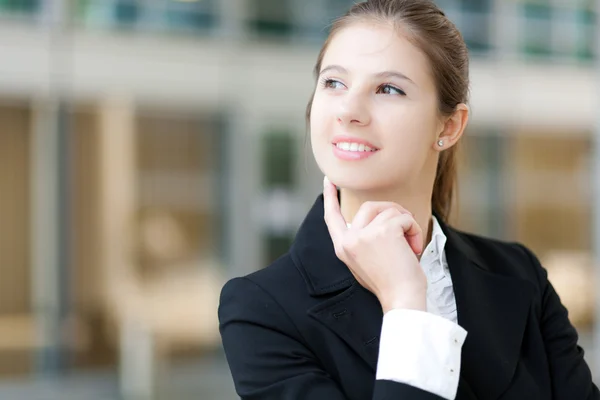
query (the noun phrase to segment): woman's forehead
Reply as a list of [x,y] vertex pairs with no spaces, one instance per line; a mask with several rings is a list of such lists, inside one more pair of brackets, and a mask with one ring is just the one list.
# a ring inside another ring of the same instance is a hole
[[389,70],[398,71],[418,83],[424,84],[426,80],[430,80],[428,60],[421,50],[402,35],[390,24],[374,23],[354,23],[342,29],[334,35],[324,55],[321,69],[331,65],[340,65],[352,74],[371,74]]

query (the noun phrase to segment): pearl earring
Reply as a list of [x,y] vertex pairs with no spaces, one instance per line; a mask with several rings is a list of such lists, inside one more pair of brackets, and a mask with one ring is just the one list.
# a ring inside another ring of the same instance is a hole
[[443,140],[439,139],[437,143],[439,147],[443,147],[444,143]]

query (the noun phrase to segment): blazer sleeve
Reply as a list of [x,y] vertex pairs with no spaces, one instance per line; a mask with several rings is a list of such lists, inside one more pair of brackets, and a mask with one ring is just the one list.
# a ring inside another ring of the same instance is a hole
[[562,303],[558,295],[547,277],[547,271],[543,268],[535,255],[525,247],[521,246],[526,252],[537,271],[541,287],[542,299],[542,308],[540,326],[549,363],[551,376],[553,399],[560,400],[578,399],[585,400],[600,400],[600,393],[597,387],[593,382],[591,372],[584,359],[584,351],[578,344],[578,334],[568,319],[568,312]]
[[[348,400],[340,387],[324,369],[317,358],[304,343],[297,329],[282,307],[264,290],[248,278],[235,278],[226,283],[221,292],[219,311],[219,327],[227,360],[231,371],[236,391],[242,400]],[[408,385],[387,380],[375,380],[372,400],[442,400],[441,397]]]

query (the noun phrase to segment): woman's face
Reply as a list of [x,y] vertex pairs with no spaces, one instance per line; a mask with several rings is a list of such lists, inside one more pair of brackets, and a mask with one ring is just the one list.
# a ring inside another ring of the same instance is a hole
[[[379,24],[355,23],[341,30],[333,38],[324,56],[312,105],[310,125],[312,147],[317,163],[324,174],[339,187],[355,190],[382,190],[402,187],[409,188],[423,184],[424,179],[435,173],[437,158],[436,141],[444,126],[439,114],[436,89],[426,56],[416,47],[390,27]],[[426,182],[430,187],[433,182]]]

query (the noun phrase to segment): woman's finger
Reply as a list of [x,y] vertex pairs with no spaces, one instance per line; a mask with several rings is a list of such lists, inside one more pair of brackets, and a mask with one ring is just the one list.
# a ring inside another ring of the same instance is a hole
[[423,237],[422,230],[414,218],[410,214],[400,213],[396,208],[390,208],[377,215],[369,225],[369,226],[374,228],[379,225],[388,224],[398,224],[402,230],[407,241],[414,253],[418,255],[422,253],[423,249]]
[[347,231],[347,225],[345,220],[341,213],[336,187],[331,183],[326,176],[324,179],[324,188],[323,192],[324,200],[324,218],[334,244],[339,243],[345,231]]
[[399,212],[408,214],[412,216],[412,214],[407,210],[405,208],[394,202],[365,202],[360,207],[352,222],[352,229],[359,229],[363,228],[369,224],[378,214],[390,208],[398,210]]
[[415,220],[411,217],[410,219],[403,221],[403,228],[405,232],[405,237],[408,243],[415,254],[421,255],[423,251],[424,242],[423,237],[423,233],[421,228]]

